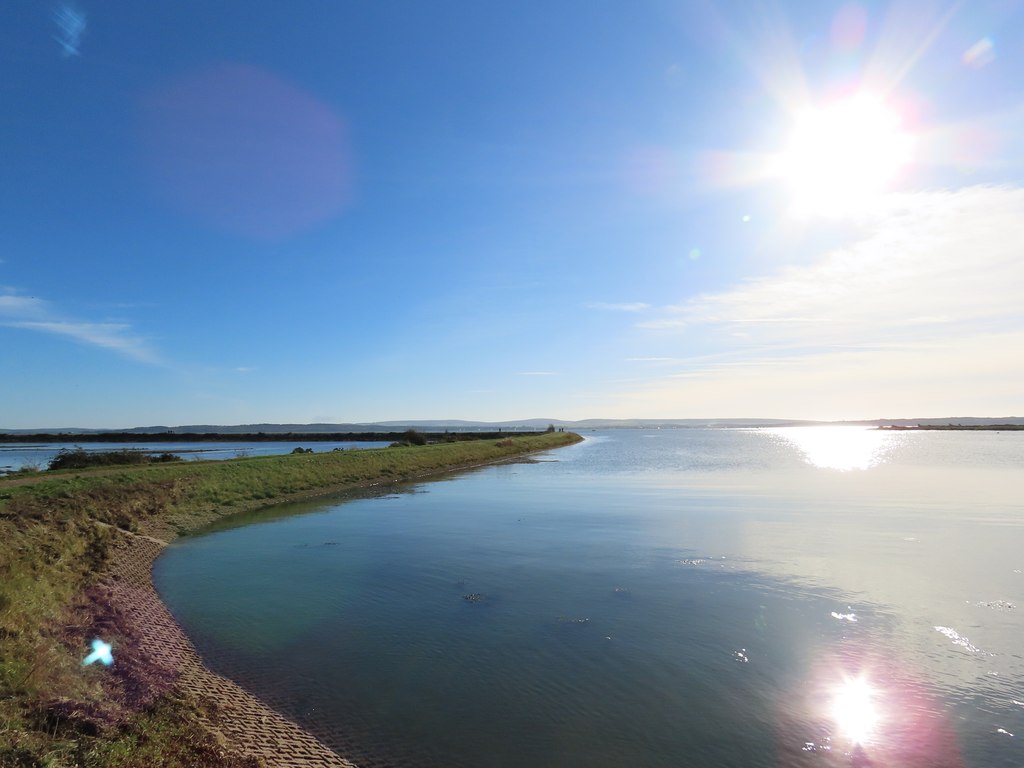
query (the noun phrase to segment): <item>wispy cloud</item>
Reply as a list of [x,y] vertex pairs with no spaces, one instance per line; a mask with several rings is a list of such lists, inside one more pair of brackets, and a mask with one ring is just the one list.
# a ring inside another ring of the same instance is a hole
[[651,330],[662,330],[681,329],[686,328],[689,324],[687,320],[679,317],[663,317],[658,319],[643,321],[636,323],[634,327]]
[[841,350],[768,359],[753,357],[731,364],[721,364],[647,380],[624,389],[606,411],[613,416],[646,417],[748,417],[755,416],[818,419],[844,419],[973,415],[1014,415],[1022,411],[1019,382],[1024,380],[1024,357],[1013,352],[1024,347],[1024,330],[999,334],[988,334],[927,344],[870,350]]
[[62,4],[53,12],[53,20],[58,29],[58,34],[54,38],[59,44],[62,56],[67,57],[80,55],[81,40],[86,28],[86,16],[84,12],[69,4]]
[[0,295],[0,326],[68,337],[85,344],[111,350],[137,361],[160,365],[160,358],[150,347],[147,341],[136,333],[128,323],[92,322],[69,319],[57,312],[46,300],[8,292]]
[[66,336],[87,344],[113,350],[135,359],[146,362],[156,362],[156,358],[146,346],[143,340],[131,334],[131,328],[128,324],[114,323],[90,323],[59,321],[16,321],[4,323],[9,327],[32,330]]
[[640,325],[647,328],[718,326],[763,343],[861,344],[872,341],[893,341],[894,335],[909,340],[964,331],[967,326],[1001,329],[1008,323],[1020,324],[1024,318],[1019,290],[1024,283],[1024,265],[1019,244],[1024,238],[1024,190],[1004,187],[977,187],[954,192],[920,193],[900,198],[896,207],[866,238],[846,248],[830,252],[811,264],[788,267],[772,275],[750,279],[724,292],[702,295],[663,311],[663,316]]
[[1024,242],[1024,189],[1003,186],[921,193],[900,197],[861,239],[809,262],[746,280],[725,291],[696,296],[675,306],[663,308],[641,328],[680,328],[676,341],[684,350],[692,341],[705,349],[710,343],[723,358],[706,364],[684,364],[628,394],[633,416],[646,409],[642,404],[660,403],[659,414],[699,408],[700,414],[837,417],[911,413],[915,415],[1022,410],[1024,394],[1011,391],[1024,374],[1024,356],[1017,354],[1024,337],[1024,264],[1020,243]]
[[7,293],[0,295],[0,318],[7,316],[27,319],[40,318],[45,315],[45,303],[34,297],[20,296],[15,294],[8,289],[4,289]]
[[650,304],[640,302],[608,303],[604,302],[590,302],[585,305],[586,308],[598,310],[626,312],[641,312],[650,308]]

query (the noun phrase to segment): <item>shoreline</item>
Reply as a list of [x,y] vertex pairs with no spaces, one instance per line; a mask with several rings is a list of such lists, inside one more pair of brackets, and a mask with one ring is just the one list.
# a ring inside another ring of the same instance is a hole
[[[330,730],[337,753],[272,706],[273,699],[262,700],[204,666],[196,648],[160,598],[152,579],[152,565],[166,546],[180,536],[198,532],[217,521],[290,501],[321,499],[412,482],[421,482],[490,465],[531,460],[531,456],[583,441],[574,433],[553,433],[544,436],[333,453],[61,471],[0,480],[0,733],[0,764],[88,764],[130,767],[152,764],[228,768],[306,765],[381,768],[387,763],[344,739],[344,727]],[[115,664],[83,666],[82,657],[95,637],[112,644]]]
[[148,661],[147,674],[156,677],[173,676],[178,690],[202,712],[201,722],[220,744],[244,757],[260,760],[266,765],[304,765],[327,768],[354,768],[358,765],[338,755],[292,721],[278,713],[234,682],[215,673],[204,666],[196,648],[160,598],[152,580],[152,565],[169,543],[153,537],[119,531],[110,568],[100,585],[110,609],[122,615],[127,638]]
[[[372,754],[363,752],[354,744],[342,755],[324,744],[310,732],[237,684],[207,668],[191,640],[163,602],[153,583],[152,570],[155,561],[176,536],[167,539],[115,529],[118,535],[108,569],[98,586],[106,590],[109,607],[124,617],[127,637],[148,660],[147,673],[155,677],[174,676],[174,686],[203,713],[202,724],[225,749],[266,766],[311,766],[315,768],[363,768],[386,765]],[[309,493],[287,494],[267,500],[256,509],[304,499],[329,498],[336,494],[435,479],[488,466],[528,461],[530,456],[553,449],[547,448],[517,455],[354,485],[344,485]],[[253,510],[232,510],[224,519]]]

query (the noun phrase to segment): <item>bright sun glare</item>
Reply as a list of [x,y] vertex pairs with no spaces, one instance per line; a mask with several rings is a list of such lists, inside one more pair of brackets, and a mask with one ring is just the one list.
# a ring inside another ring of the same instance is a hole
[[870,739],[879,721],[879,714],[874,701],[875,692],[863,677],[846,680],[836,691],[832,704],[832,715],[840,731],[854,744],[863,744]]
[[765,431],[769,434],[780,437],[802,454],[805,461],[815,467],[842,471],[865,470],[884,462],[888,451],[897,446],[896,437],[893,432],[853,426],[818,426],[814,427],[779,428]]
[[910,136],[903,132],[899,117],[878,98],[867,93],[859,94],[818,107],[808,107],[796,113],[788,147],[778,158],[778,174],[792,191],[794,213],[801,216],[815,215],[840,217],[862,213],[872,207],[910,158],[912,143]]

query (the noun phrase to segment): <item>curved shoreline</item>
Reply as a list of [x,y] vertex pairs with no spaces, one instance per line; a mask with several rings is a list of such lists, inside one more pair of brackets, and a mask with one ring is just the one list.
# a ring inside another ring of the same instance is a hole
[[[316,768],[382,768],[386,764],[352,743],[344,756],[329,748],[310,733],[231,680],[215,673],[204,666],[196,648],[160,598],[152,579],[152,566],[170,540],[114,529],[118,535],[109,567],[101,583],[106,589],[110,606],[125,619],[125,629],[147,660],[155,676],[172,675],[179,690],[203,712],[203,725],[228,749],[243,757],[256,759],[268,766],[312,766]],[[552,450],[547,448],[517,455],[360,484],[321,489],[314,493],[288,494],[268,500],[262,506],[271,506],[300,499],[329,498],[336,493],[421,481],[492,465],[518,462],[532,455]]]
[[152,565],[168,543],[156,538],[119,531],[111,566],[102,585],[106,588],[111,607],[124,617],[126,630],[153,667],[150,671],[158,675],[174,674],[179,691],[195,702],[204,714],[204,725],[226,746],[244,756],[263,760],[268,765],[299,765],[354,768],[355,764],[339,756],[297,725],[276,712],[232,681],[211,671],[204,666],[195,647],[160,598],[152,582]]
[[[0,764],[50,764],[210,766],[221,768],[310,765],[381,767],[386,763],[349,742],[343,729],[330,728],[333,751],[285,715],[273,710],[274,695],[260,699],[203,666],[198,651],[160,599],[152,579],[152,564],[169,542],[219,521],[285,502],[329,497],[436,478],[482,466],[516,461],[583,440],[574,433],[552,433],[539,436],[309,455],[257,457],[213,462],[181,462],[114,468],[44,472],[0,481],[0,732]],[[113,644],[115,663],[110,668],[82,664],[83,652],[96,637]]]

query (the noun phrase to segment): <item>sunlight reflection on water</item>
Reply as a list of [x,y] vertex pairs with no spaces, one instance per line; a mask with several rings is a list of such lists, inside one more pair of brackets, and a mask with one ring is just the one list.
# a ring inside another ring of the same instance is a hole
[[864,744],[872,738],[879,721],[879,714],[875,702],[877,693],[863,676],[844,680],[843,684],[836,690],[832,704],[832,715],[841,733],[855,745]]
[[843,471],[865,470],[882,463],[895,444],[897,435],[893,433],[866,427],[848,426],[822,426],[818,427],[796,427],[765,430],[768,434],[777,436],[797,449],[803,456],[806,462],[816,467]]

